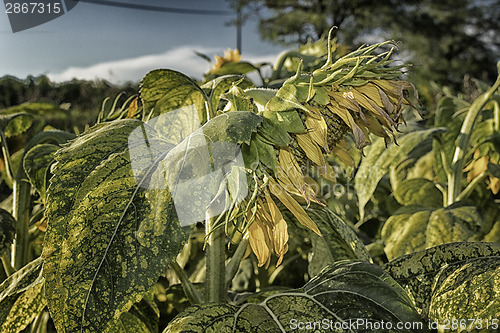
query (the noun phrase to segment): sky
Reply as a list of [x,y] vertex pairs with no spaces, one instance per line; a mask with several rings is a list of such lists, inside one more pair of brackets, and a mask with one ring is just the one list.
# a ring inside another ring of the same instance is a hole
[[[129,81],[139,81],[148,71],[159,68],[170,68],[200,79],[210,66],[207,61],[196,55],[194,51],[204,53],[213,59],[214,55],[222,55],[227,48],[236,48],[236,27],[227,24],[236,18],[236,14],[222,15],[207,15],[185,14],[140,10],[101,5],[95,3],[80,1],[72,10],[53,20],[28,30],[13,33],[6,13],[4,4],[0,4],[0,76],[11,75],[21,78],[31,75],[37,76],[45,73],[52,81],[61,82],[74,78],[91,80],[96,79],[104,79],[117,84]],[[257,21],[247,21],[242,30],[242,52],[243,60],[257,62],[274,60],[284,48],[260,41],[257,29]],[[231,11],[228,0],[112,0],[116,2],[186,9]]]

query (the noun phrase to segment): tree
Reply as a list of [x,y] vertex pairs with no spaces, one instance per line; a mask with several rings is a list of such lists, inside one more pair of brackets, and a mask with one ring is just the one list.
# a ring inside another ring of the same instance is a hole
[[241,12],[243,18],[257,17],[259,21],[259,30],[263,39],[275,43],[290,45],[303,42],[309,39],[316,40],[326,33],[331,26],[338,26],[336,34],[341,44],[354,46],[361,36],[365,41],[368,34],[378,40],[391,38],[401,42],[401,49],[409,54],[410,60],[415,66],[413,72],[417,81],[426,82],[432,80],[438,83],[459,87],[465,75],[492,82],[495,77],[495,64],[500,57],[500,0],[445,0],[437,2],[430,0],[387,0],[383,1],[361,0],[346,1],[342,0],[231,0],[233,7]]

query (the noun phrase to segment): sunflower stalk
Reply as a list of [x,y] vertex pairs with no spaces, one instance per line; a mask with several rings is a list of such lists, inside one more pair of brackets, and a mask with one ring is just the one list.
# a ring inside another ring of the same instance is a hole
[[205,292],[205,303],[215,302],[218,303],[222,303],[226,302],[226,295],[225,280],[226,276],[225,269],[225,235],[224,228],[216,228],[215,225],[216,220],[215,217],[210,217],[205,220],[206,247],[206,269]]

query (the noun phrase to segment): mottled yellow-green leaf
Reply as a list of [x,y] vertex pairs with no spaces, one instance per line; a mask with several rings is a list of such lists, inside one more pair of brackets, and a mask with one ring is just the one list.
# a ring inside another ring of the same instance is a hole
[[426,246],[430,247],[446,243],[466,241],[481,241],[484,235],[484,222],[476,207],[472,206],[466,206],[458,207],[454,205],[434,211],[430,216],[426,234]]
[[383,227],[381,234],[382,239],[385,244],[385,252],[389,260],[411,252],[422,250],[426,248],[426,228],[433,209],[419,206],[410,206],[400,208],[388,218]]
[[500,317],[500,252],[498,256],[486,258],[471,259],[454,269],[444,269],[436,278],[436,283],[438,287],[434,288],[428,315],[431,319],[442,321],[447,318],[459,318],[494,319]]
[[385,251],[389,260],[412,252],[426,249],[437,245],[454,242],[477,241],[481,240],[484,235],[484,222],[476,207],[470,206],[462,206],[454,205],[445,208],[435,209],[427,207],[417,206],[411,206],[403,207],[395,212],[392,216],[388,218],[382,229],[381,237],[386,246]]
[[498,303],[500,292],[499,287],[500,245],[496,243],[468,242],[460,242],[441,245],[425,250],[399,257],[391,261],[383,267],[396,281],[408,291],[423,317],[433,319],[494,318],[498,318],[500,308]]
[[270,120],[266,118],[263,118],[262,126],[260,127],[259,134],[264,138],[271,143],[276,146],[285,147],[291,142],[290,136],[286,130],[282,127]]
[[394,196],[401,205],[418,205],[437,208],[442,206],[443,202],[442,194],[432,181],[422,178],[416,178],[414,179],[408,179],[401,182],[394,192]]
[[399,165],[413,149],[425,139],[443,132],[443,128],[432,128],[434,129],[418,130],[407,133],[398,138],[398,145],[391,144],[387,149],[385,146],[385,142],[382,137],[374,140],[371,146],[367,147],[366,156],[362,159],[358,170],[355,177],[355,188],[358,196],[359,208],[362,220],[364,216],[364,208],[373,194],[379,182],[385,174],[387,174],[391,165]]
[[10,113],[6,114],[0,113],[0,127],[3,132],[5,137],[7,138],[19,135],[25,132],[32,126],[33,122],[33,116],[28,113]]
[[201,128],[208,141],[206,142],[229,142],[237,144],[245,143],[249,144],[253,133],[257,131],[262,122],[262,117],[251,112],[243,111],[231,112],[226,114],[222,114],[212,119]]
[[0,286],[0,332],[5,333],[15,333],[20,332],[27,327],[44,308],[46,305],[46,300],[43,293],[44,279],[41,274],[42,264],[42,259],[38,258],[25,266],[5,280]]
[[245,74],[253,71],[257,68],[252,64],[248,62],[230,62],[224,64],[218,69],[215,71],[211,72],[211,74],[221,75],[234,74]]
[[166,69],[158,69],[150,72],[145,76],[141,82],[140,94],[143,102],[144,109],[148,115],[153,108],[152,117],[190,105],[195,105],[199,118],[201,124],[206,123],[207,117],[205,103],[208,98],[202,88],[193,80],[187,76],[177,71]]
[[157,333],[159,329],[159,310],[155,302],[154,294],[148,292],[141,301],[134,304],[130,310],[121,314],[120,318],[114,327],[109,330],[110,333],[127,333],[131,332],[138,333]]
[[[228,304],[212,304],[198,305],[190,307],[176,317],[165,330],[164,333],[199,332],[288,332],[298,329],[294,325],[298,323],[330,322],[347,323],[351,320],[362,319],[380,323],[381,321],[394,323],[394,329],[377,330],[359,327],[358,332],[409,332],[395,329],[396,321],[421,322],[406,293],[395,281],[378,266],[363,262],[341,261],[327,267],[317,276],[300,289],[274,293],[259,303],[246,303],[240,306]],[[327,331],[330,326],[317,326],[314,331],[311,325],[311,332]],[[427,328],[422,324],[422,330],[413,330],[413,332],[428,332]]]
[[59,146],[51,144],[40,144],[29,150],[24,157],[23,166],[31,184],[38,192],[43,202],[45,202],[45,196],[48,185],[49,170],[51,165],[54,161],[55,153],[59,148]]
[[[57,153],[47,197],[46,215],[48,223],[43,252],[44,263],[43,272],[46,282],[46,295],[50,313],[59,332],[104,332],[115,324],[122,313],[128,311],[153,285],[166,270],[170,261],[178,254],[189,233],[189,228],[181,228],[170,193],[167,189],[148,187],[150,175],[171,147],[171,143],[156,135],[154,130],[138,120],[127,119],[97,125],[61,148]],[[149,150],[133,140],[129,144],[129,136],[137,127],[148,133]],[[149,165],[140,175],[134,175],[130,161],[130,155]]]

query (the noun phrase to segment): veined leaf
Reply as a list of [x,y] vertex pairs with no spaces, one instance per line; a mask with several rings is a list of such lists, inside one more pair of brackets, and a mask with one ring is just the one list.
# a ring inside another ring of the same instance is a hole
[[500,283],[500,245],[496,243],[466,242],[459,242],[440,245],[426,250],[399,257],[386,264],[384,268],[395,280],[409,292],[423,317],[442,320],[448,318],[472,318],[487,319],[498,318],[500,311],[500,291],[498,287]]
[[402,181],[396,188],[394,192],[394,196],[399,203],[406,206],[413,205],[418,205],[437,208],[442,206],[443,202],[442,194],[432,181],[422,178],[416,178],[412,179],[407,179]]
[[366,248],[349,225],[344,222],[341,218],[327,208],[314,205],[307,210],[308,214],[317,225],[323,236],[319,236],[314,233],[311,234],[313,249],[313,254],[308,266],[309,276],[316,276],[323,268],[340,260],[351,259],[366,261],[370,261],[370,256]]
[[[253,133],[255,133],[262,121],[262,117],[251,112],[241,111],[235,111],[222,114],[212,119],[199,129],[187,137],[164,157],[162,164],[163,171],[157,173],[166,173],[166,178],[172,193],[181,225],[195,223],[205,220],[210,209],[210,216],[218,215],[226,210],[230,192],[232,203],[239,202],[247,195],[248,191],[244,169],[245,165],[240,145],[244,143],[249,144]],[[230,177],[231,173],[234,177]]]
[[202,130],[206,137],[208,142],[228,142],[238,144],[245,143],[250,144],[251,137],[252,135],[262,123],[262,117],[259,116],[251,112],[240,111],[238,112],[231,112],[226,114],[222,114],[214,118],[202,127]]
[[173,110],[179,109],[185,106],[194,104],[198,113],[199,119],[201,124],[205,123],[207,119],[205,101],[208,102],[208,98],[202,88],[193,80],[187,76],[177,71],[165,69],[161,69],[151,71],[145,76],[141,82],[140,94],[143,102],[144,109],[147,114],[154,108],[151,118]]
[[[44,263],[43,274],[46,280],[46,293],[49,309],[57,329],[62,332],[107,332],[121,316],[152,287],[160,275],[164,274],[170,261],[175,257],[188,237],[189,229],[180,227],[170,192],[164,188],[153,188],[146,186],[159,162],[172,147],[171,143],[163,140],[152,128],[138,120],[127,119],[97,125],[66,145],[58,151],[48,192],[46,213],[48,225],[43,252]],[[141,170],[142,174],[133,174],[130,158],[131,154],[149,166]],[[130,140],[130,135],[136,129],[134,135],[144,134],[150,145],[145,149],[140,140]]]
[[279,112],[273,111],[264,111],[263,116],[275,125],[281,128],[290,133],[305,133],[306,129],[297,111],[295,109],[290,111],[283,111]]
[[367,149],[366,156],[362,159],[358,170],[355,177],[355,187],[358,197],[360,216],[361,221],[364,217],[364,208],[373,194],[379,182],[385,174],[387,174],[391,165],[395,165],[401,163],[411,151],[414,148],[425,139],[429,137],[444,132],[443,128],[432,128],[434,129],[419,130],[413,131],[403,135],[398,138],[398,145],[392,145],[386,149],[385,143],[383,138],[378,138],[374,140],[372,145]]
[[[350,332],[349,323],[355,321],[371,322],[374,326],[382,321],[393,323],[392,328],[376,329],[361,325],[355,332],[407,332],[411,330],[396,330],[396,321],[417,323],[421,321],[404,290],[378,266],[362,262],[341,261],[324,269],[321,273],[300,289],[276,293],[268,297],[260,303],[248,303],[238,306],[227,304],[209,304],[192,306],[175,318],[163,333],[176,332],[285,332],[299,328],[293,326],[302,323],[312,330],[315,321],[327,326],[315,326],[316,331],[331,329]],[[421,322],[421,329],[413,329],[412,332],[427,332],[425,325]]]
[[153,293],[147,293],[141,301],[134,304],[130,310],[121,314],[120,319],[116,324],[116,326],[110,331],[114,333],[128,333],[132,332],[137,333],[154,333],[158,332],[159,320],[159,310],[155,302]]
[[432,212],[432,208],[417,206],[407,206],[399,209],[390,216],[385,223],[382,229],[381,236],[385,246],[384,250],[389,260],[408,253],[425,249],[426,247],[426,231],[430,216]]
[[476,207],[452,205],[448,207],[435,210],[431,208],[418,206],[410,206],[404,207],[396,211],[392,216],[388,218],[382,229],[382,239],[386,245],[385,251],[389,260],[412,252],[421,250],[442,244],[454,242],[473,241],[480,241],[484,235],[485,229],[484,222]]
[[276,95],[277,90],[265,88],[250,88],[252,89],[247,89],[246,88],[245,93],[252,98],[259,109],[259,111],[264,111],[266,105],[268,101]]
[[[228,91],[232,87],[235,82],[241,81],[237,86],[243,89],[249,88],[253,86],[253,84],[247,80],[242,80],[244,76],[240,75],[225,75],[216,78],[204,84],[202,88],[206,90],[208,95],[211,99],[212,106],[214,110],[218,110],[219,103],[222,95]],[[244,111],[250,111],[249,109]]]
[[46,305],[46,300],[43,293],[44,279],[41,274],[42,266],[42,260],[41,257],[29,263],[4,281],[0,286],[0,331],[3,333],[15,333],[20,332],[27,327],[43,309]]
[[229,102],[224,109],[224,112],[233,111],[257,111],[257,107],[253,104],[253,100],[249,97],[241,87],[235,85],[230,88],[228,92],[222,95],[222,99],[223,98]]
[[32,126],[33,122],[33,115],[26,113],[18,113],[6,114],[0,113],[0,127],[4,133],[5,137],[7,138],[19,135],[25,132]]
[[5,210],[0,208],[0,255],[11,245],[15,237],[16,231],[15,227],[16,223],[15,219],[10,213]]
[[43,202],[46,200],[45,196],[48,185],[48,178],[49,169],[55,158],[55,153],[59,148],[59,146],[51,144],[40,144],[29,150],[24,157],[23,164],[24,169],[32,185],[38,192]]

